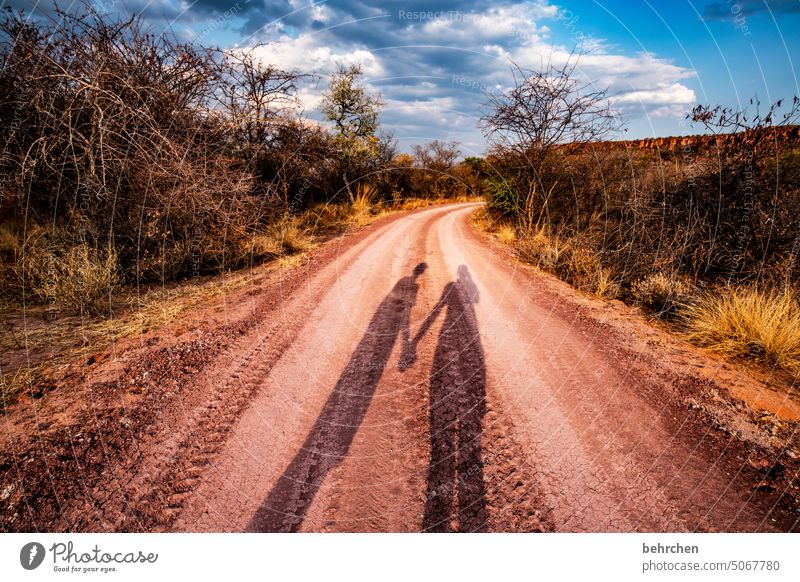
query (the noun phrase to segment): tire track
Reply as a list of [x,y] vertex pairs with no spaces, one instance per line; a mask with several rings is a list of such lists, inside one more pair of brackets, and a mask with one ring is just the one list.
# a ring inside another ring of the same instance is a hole
[[[183,391],[191,393],[186,399],[178,402],[172,414],[174,422],[164,422],[159,429],[146,434],[134,444],[135,451],[94,487],[94,491],[112,491],[95,509],[107,514],[107,529],[115,531],[163,531],[171,529],[186,500],[212,465],[212,461],[241,415],[261,388],[271,369],[283,353],[297,338],[305,321],[305,305],[317,303],[330,289],[340,269],[347,269],[359,256],[358,249],[368,245],[394,226],[391,222],[335,257],[333,264],[327,264],[302,286],[290,285],[293,296],[279,299],[277,309],[270,305],[270,298],[257,302],[253,310],[256,324],[202,372],[193,377]],[[76,523],[85,518],[85,508],[79,507],[65,519],[69,523]],[[114,507],[113,502],[124,498],[125,508]]]
[[[279,366],[271,369],[264,381],[265,389],[248,410],[223,451],[219,467],[205,475],[206,482],[194,494],[191,510],[179,522],[193,528],[294,531],[300,527],[322,482],[342,461],[363,418],[393,346],[398,323],[394,308],[397,302],[404,304],[402,284],[390,292],[372,320],[365,319],[374,309],[364,309],[364,302],[386,294],[385,287],[403,273],[409,273],[406,241],[420,238],[417,233],[446,209],[435,209],[407,221],[396,221],[393,228],[358,249],[358,256],[337,272],[335,282],[320,297],[313,315],[303,320],[303,328],[293,346],[281,355]],[[335,365],[348,351],[352,354],[343,371]],[[376,277],[376,271],[389,274],[386,278]],[[370,272],[370,277],[365,281],[364,272]]]

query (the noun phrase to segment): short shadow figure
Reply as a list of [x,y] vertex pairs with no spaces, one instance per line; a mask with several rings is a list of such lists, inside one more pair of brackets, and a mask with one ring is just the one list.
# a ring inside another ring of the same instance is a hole
[[461,531],[485,531],[487,518],[481,453],[482,423],[485,412],[485,359],[479,335],[474,308],[479,299],[479,293],[466,266],[460,265],[457,280],[446,285],[438,302],[424,322],[412,342],[405,344],[399,365],[402,371],[414,363],[417,344],[432,325],[442,310],[447,309],[434,356],[430,380],[430,443],[431,457],[427,485],[427,491],[422,530],[436,532]]
[[410,311],[416,300],[419,286],[416,280],[428,268],[424,262],[414,268],[412,275],[399,280],[376,310],[365,333],[344,370],[303,445],[249,523],[246,531],[271,532],[298,531],[315,496],[327,474],[343,460],[364,417],[397,339],[401,333],[404,345],[409,344],[409,325]]

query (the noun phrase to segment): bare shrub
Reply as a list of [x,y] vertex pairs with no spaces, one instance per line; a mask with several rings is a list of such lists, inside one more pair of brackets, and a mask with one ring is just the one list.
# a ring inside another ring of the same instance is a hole
[[574,53],[561,65],[550,63],[541,70],[529,70],[513,64],[513,84],[511,88],[491,94],[480,121],[484,134],[493,146],[494,157],[499,163],[500,175],[490,181],[489,204],[508,215],[519,214],[524,208],[535,213],[534,223],[538,224],[548,213],[548,197],[559,180],[550,174],[557,156],[588,143],[596,142],[606,136],[618,126],[617,117],[611,109],[605,90],[596,88],[594,84],[580,80],[576,70],[581,54]]
[[514,78],[512,89],[493,94],[486,105],[487,110],[481,119],[486,134],[499,146],[513,150],[529,159],[535,167],[542,158],[556,146],[566,144],[579,144],[597,141],[614,129],[616,125],[616,119],[610,108],[605,90],[598,90],[593,83],[580,82],[576,73],[580,54],[573,54],[561,66],[551,63],[540,71],[525,69],[515,64],[511,67]]
[[414,193],[419,197],[428,198],[453,198],[465,192],[465,187],[459,175],[459,167],[456,163],[461,154],[458,144],[437,140],[433,140],[427,144],[413,146],[415,170],[412,174],[412,185]]
[[31,224],[53,221],[55,227],[74,233],[91,248],[115,247],[122,272],[128,280],[170,280],[193,274],[215,273],[240,266],[258,256],[270,257],[270,252],[257,252],[251,241],[268,223],[279,222],[330,193],[335,148],[328,131],[294,117],[297,81],[306,75],[257,61],[252,51],[221,51],[183,43],[169,35],[149,33],[139,17],[119,20],[97,13],[88,4],[74,12],[56,11],[57,18],[49,22],[33,21],[9,10],[0,20],[0,138],[4,150],[0,159],[0,214],[17,219],[23,207]]
[[297,82],[308,76],[295,71],[285,71],[270,63],[262,62],[257,56],[257,46],[247,49],[227,51],[223,57],[225,66],[221,68],[220,98],[226,110],[237,148],[247,157],[257,157],[268,145],[275,131],[286,123],[288,113],[292,112],[299,104],[297,96]]
[[319,202],[332,200],[340,187],[341,177],[333,160],[337,151],[337,146],[332,136],[322,127],[316,124],[282,115],[273,125],[267,143],[253,161],[245,156],[247,167],[256,173],[262,196],[274,196],[282,214],[296,214]]
[[59,20],[49,24],[35,23],[7,11],[0,22],[0,34],[7,40],[0,51],[0,100],[3,104],[3,172],[12,178],[4,182],[0,197],[3,212],[13,213],[26,205],[34,221],[50,216],[58,226],[78,234],[92,248],[116,247],[122,267],[131,279],[170,279],[199,269],[208,273],[221,269],[246,233],[264,215],[262,203],[252,195],[252,180],[249,174],[235,171],[233,153],[229,153],[227,127],[212,107],[217,97],[220,62],[214,52],[181,43],[166,36],[148,34],[137,19],[114,21],[89,9],[82,13],[58,12]]

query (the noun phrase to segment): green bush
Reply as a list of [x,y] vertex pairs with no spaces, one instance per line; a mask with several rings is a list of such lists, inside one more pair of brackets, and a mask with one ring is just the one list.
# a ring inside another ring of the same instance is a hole
[[487,184],[488,198],[487,204],[491,212],[498,215],[509,217],[515,215],[518,209],[516,196],[512,185],[507,180],[499,179],[490,179]]

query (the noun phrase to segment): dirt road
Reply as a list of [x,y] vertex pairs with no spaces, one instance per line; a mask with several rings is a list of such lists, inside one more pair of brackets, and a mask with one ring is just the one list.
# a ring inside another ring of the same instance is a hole
[[[59,515],[51,519],[29,503],[36,528],[94,530],[257,531],[785,531],[797,529],[797,511],[778,477],[768,451],[708,415],[712,405],[738,411],[715,384],[684,376],[639,349],[615,327],[587,313],[574,292],[557,292],[548,278],[516,264],[469,224],[474,203],[438,207],[382,221],[346,244],[330,245],[325,258],[289,283],[272,285],[268,300],[245,300],[226,306],[226,318],[247,311],[250,323],[223,326],[204,321],[209,330],[187,344],[143,353],[147,365],[128,362],[115,390],[141,384],[142,401],[174,394],[173,400],[156,400],[116,460],[108,444],[94,463],[102,468],[93,480],[85,480],[92,464],[80,461],[82,486],[56,495]],[[87,380],[95,399],[101,390]]]
[[475,234],[467,219],[474,204],[433,209],[396,220],[349,249],[317,276],[327,291],[317,296],[315,280],[285,303],[284,318],[303,320],[302,330],[264,378],[262,388],[237,423],[220,454],[191,495],[175,525],[176,530],[323,531],[503,531],[760,530],[780,528],[751,487],[735,478],[743,460],[704,440],[703,427],[691,425],[682,403],[647,397],[638,377],[627,370],[603,332],[581,321],[570,305],[558,305]]

